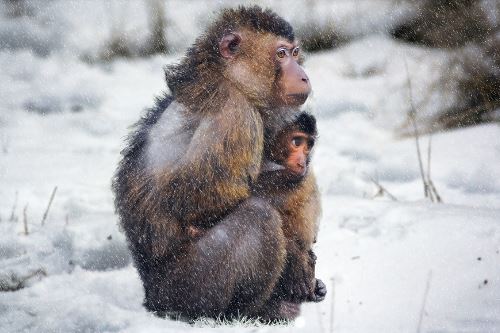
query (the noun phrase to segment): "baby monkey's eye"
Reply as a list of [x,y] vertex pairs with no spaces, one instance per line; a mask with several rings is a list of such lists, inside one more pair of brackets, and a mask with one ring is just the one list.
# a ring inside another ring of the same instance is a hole
[[292,144],[296,147],[300,147],[304,142],[304,138],[302,137],[296,137],[292,138]]
[[299,47],[295,47],[292,51],[292,53],[293,57],[297,57],[299,54]]

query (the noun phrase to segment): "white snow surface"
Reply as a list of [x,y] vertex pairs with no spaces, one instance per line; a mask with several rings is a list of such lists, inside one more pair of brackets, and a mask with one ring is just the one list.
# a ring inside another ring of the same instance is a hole
[[[301,316],[292,324],[270,326],[251,322],[223,323],[203,321],[192,324],[154,317],[142,307],[143,293],[141,283],[117,223],[110,184],[128,128],[165,88],[161,67],[179,58],[182,54],[91,65],[83,62],[73,53],[53,53],[45,57],[24,48],[0,50],[0,247],[0,286],[14,286],[23,279],[25,288],[10,292],[0,292],[0,332],[189,332],[193,331],[302,332],[418,332],[462,332],[500,332],[500,126],[492,124],[434,134],[432,140],[431,175],[444,203],[432,203],[424,199],[414,139],[395,136],[393,129],[404,124],[408,103],[405,70],[401,55],[405,55],[414,85],[416,99],[427,97],[433,101],[421,116],[432,116],[432,106],[449,104],[449,96],[428,87],[445,59],[445,54],[395,42],[382,35],[373,35],[354,42],[340,49],[308,56],[306,67],[315,91],[306,107],[317,115],[320,136],[312,162],[322,194],[323,213],[316,251],[318,256],[317,275],[329,287],[326,300],[318,304],[303,304]],[[394,202],[386,196],[375,196],[377,189],[371,179],[375,179],[399,200]],[[44,227],[41,221],[54,185],[58,188]],[[429,135],[420,138],[426,168]],[[56,110],[44,116],[27,110]],[[26,214],[29,234],[24,235],[23,210]]]

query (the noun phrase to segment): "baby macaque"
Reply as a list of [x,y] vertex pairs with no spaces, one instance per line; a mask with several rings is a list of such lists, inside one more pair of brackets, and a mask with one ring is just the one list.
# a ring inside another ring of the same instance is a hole
[[315,278],[315,267],[316,257],[312,249],[312,245],[316,240],[320,211],[320,198],[314,174],[308,170],[312,151],[317,137],[316,120],[312,115],[304,112],[298,115],[292,123],[286,126],[265,144],[264,159],[260,175],[253,189],[255,195],[268,201],[280,214],[282,218],[282,227],[287,243],[286,247],[287,257],[285,268],[278,285],[279,292],[284,299],[299,303],[305,301],[322,301],[326,294],[326,287],[322,281]]

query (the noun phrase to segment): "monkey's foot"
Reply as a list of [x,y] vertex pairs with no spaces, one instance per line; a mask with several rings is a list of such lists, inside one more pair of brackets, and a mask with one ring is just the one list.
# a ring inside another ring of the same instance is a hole
[[327,290],[326,286],[321,279],[315,279],[315,286],[313,294],[310,296],[309,301],[315,302],[319,302],[324,300],[327,292]]
[[297,318],[300,314],[300,304],[282,300],[274,299],[264,307],[261,311],[257,316],[261,322],[266,323],[278,323],[286,321],[291,321]]
[[279,306],[279,315],[280,319],[289,320],[293,320],[299,316],[300,314],[300,304],[290,302],[286,301],[281,301],[278,306]]

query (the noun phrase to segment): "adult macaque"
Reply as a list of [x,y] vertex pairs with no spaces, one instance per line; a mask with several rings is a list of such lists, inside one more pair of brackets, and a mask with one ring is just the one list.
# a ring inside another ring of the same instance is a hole
[[[166,80],[171,93],[157,100],[156,106],[147,112],[129,138],[113,182],[116,208],[145,290],[145,307],[152,312],[187,318],[247,316],[268,319],[292,318],[298,314],[290,309],[291,302],[274,296],[280,291],[278,282],[285,268],[287,243],[280,214],[268,201],[252,194],[252,186],[260,173],[264,144],[264,131],[274,127],[286,113],[304,103],[311,89],[309,80],[300,65],[299,49],[291,25],[273,12],[256,7],[223,10],[219,17],[194,44],[178,64],[166,67]],[[194,238],[190,236],[189,226],[209,228],[204,234]]]

